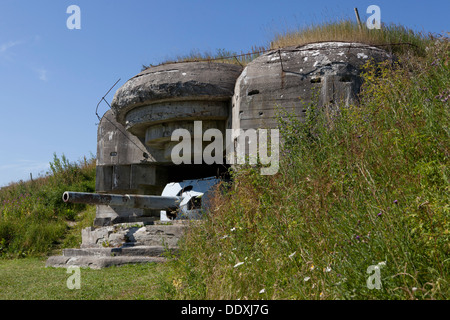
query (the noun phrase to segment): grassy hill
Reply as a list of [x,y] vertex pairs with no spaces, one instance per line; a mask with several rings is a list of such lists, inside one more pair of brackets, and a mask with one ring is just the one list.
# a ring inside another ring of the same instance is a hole
[[67,204],[62,201],[63,192],[69,190],[91,192],[95,192],[95,159],[85,159],[77,163],[71,163],[63,154],[60,160],[55,154],[54,159],[50,164],[51,170],[44,176],[33,180],[14,183],[0,189],[0,257],[19,257],[45,255],[50,251],[61,246],[78,245],[81,238],[81,227],[91,225],[95,216],[95,207],[82,205]]

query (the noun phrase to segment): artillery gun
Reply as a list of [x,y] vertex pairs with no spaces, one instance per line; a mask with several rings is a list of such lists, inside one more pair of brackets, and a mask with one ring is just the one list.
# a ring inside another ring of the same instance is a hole
[[75,192],[67,191],[63,193],[62,200],[66,203],[72,203],[96,205],[105,205],[114,207],[137,208],[147,210],[157,210],[161,212],[160,220],[186,219],[193,218],[198,218],[201,213],[207,206],[208,193],[214,185],[215,185],[221,180],[213,178],[206,179],[186,180],[186,181],[170,183],[165,187],[161,196],[153,195],[119,194],[105,194],[95,193]]

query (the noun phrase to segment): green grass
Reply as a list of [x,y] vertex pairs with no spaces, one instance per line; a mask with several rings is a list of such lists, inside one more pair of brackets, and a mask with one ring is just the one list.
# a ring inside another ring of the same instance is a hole
[[164,295],[165,291],[160,289],[161,278],[164,274],[166,267],[160,264],[148,264],[114,267],[98,270],[93,270],[85,268],[80,269],[80,289],[68,289],[67,280],[72,274],[61,268],[45,268],[45,259],[39,258],[26,258],[24,259],[0,259],[0,300],[125,300],[154,299],[169,299],[170,297]]

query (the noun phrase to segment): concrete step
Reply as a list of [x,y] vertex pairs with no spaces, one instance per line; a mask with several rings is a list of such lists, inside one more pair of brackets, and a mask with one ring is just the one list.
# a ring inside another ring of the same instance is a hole
[[63,256],[68,257],[91,256],[104,256],[108,257],[121,256],[142,256],[157,257],[161,257],[168,253],[173,254],[178,254],[178,247],[149,246],[122,246],[124,247],[110,248],[91,248],[69,249],[63,249]]
[[118,256],[114,257],[100,256],[52,256],[48,258],[46,263],[46,267],[65,268],[72,266],[84,268],[99,269],[114,266],[119,266],[131,264],[146,263],[161,263],[166,261],[166,258],[162,257],[136,256]]
[[165,253],[178,254],[178,248],[177,244],[188,226],[187,222],[173,222],[167,223],[161,222],[152,224],[138,223],[126,223],[103,227],[90,227],[82,230],[82,241],[81,248],[77,249],[63,249],[63,254],[60,256],[52,256],[47,259],[46,267],[62,267],[66,268],[70,266],[87,267],[94,269],[138,263],[158,263],[166,261]]
[[96,228],[91,227],[82,230],[82,248],[99,247],[120,247],[129,245],[136,246],[164,246],[175,247],[188,226],[185,224],[176,224],[166,225],[162,224],[142,225],[133,225],[121,224],[123,225],[118,225]]

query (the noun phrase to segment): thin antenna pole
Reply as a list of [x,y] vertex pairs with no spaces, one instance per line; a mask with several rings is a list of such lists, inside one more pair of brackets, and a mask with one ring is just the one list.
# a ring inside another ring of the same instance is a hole
[[[114,84],[100,100],[97,105],[95,113],[97,117],[100,120],[101,119],[99,115],[98,114],[98,108],[101,102],[103,101],[108,102],[105,99],[105,98],[108,94],[116,85],[121,79],[119,78]],[[109,103],[108,104],[109,106]]]

